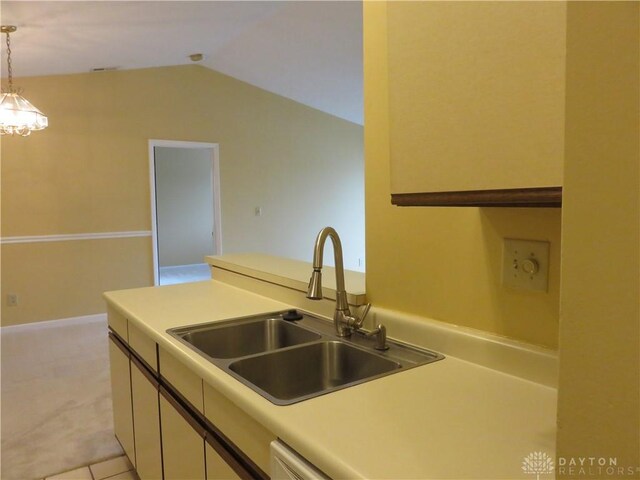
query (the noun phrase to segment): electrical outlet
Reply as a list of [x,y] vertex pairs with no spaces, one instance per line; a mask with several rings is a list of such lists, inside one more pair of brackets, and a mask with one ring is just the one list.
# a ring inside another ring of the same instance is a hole
[[262,208],[258,206],[254,208],[254,213],[256,217],[262,216]]
[[16,306],[18,306],[18,298],[17,294],[7,294],[7,306],[11,307]]
[[503,274],[502,279],[503,285],[512,288],[539,291],[548,291],[549,251],[550,242],[542,241],[521,240],[513,239],[504,239],[503,260]]

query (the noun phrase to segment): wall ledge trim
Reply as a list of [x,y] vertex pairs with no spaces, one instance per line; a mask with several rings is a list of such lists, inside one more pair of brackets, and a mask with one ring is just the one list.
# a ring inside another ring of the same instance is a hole
[[0,238],[0,245],[9,244],[32,243],[51,242],[89,240],[104,239],[126,238],[143,237],[151,237],[151,231],[122,231],[120,232],[105,232],[89,233],[69,234],[47,235],[15,236]]
[[101,314],[96,314],[60,319],[33,322],[14,325],[0,326],[0,335],[5,334],[23,332],[45,328],[52,328],[65,327],[104,322],[106,327],[107,321],[107,313],[99,313]]

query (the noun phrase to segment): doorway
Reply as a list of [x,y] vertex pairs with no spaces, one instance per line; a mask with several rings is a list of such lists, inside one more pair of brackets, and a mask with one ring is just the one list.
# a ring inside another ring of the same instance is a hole
[[149,144],[154,284],[165,285],[210,279],[209,267],[204,261],[205,255],[218,255],[222,253],[221,235],[220,190],[218,144],[161,140],[150,140]]

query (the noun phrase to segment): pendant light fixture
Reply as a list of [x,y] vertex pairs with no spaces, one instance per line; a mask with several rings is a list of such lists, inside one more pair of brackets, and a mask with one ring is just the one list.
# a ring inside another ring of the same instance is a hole
[[4,25],[0,27],[0,33],[6,34],[8,78],[8,90],[2,90],[2,94],[0,98],[0,134],[7,135],[5,134],[27,136],[34,130],[42,130],[48,126],[48,121],[47,117],[20,94],[18,90],[13,87],[10,41],[10,34],[16,31],[17,27]]

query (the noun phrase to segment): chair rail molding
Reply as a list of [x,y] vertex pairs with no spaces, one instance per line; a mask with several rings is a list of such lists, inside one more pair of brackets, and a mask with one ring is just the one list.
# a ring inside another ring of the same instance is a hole
[[107,232],[87,233],[67,234],[45,235],[13,236],[0,237],[0,245],[10,244],[33,243],[70,241],[106,239],[144,237],[151,237],[152,231],[121,231],[119,232]]

